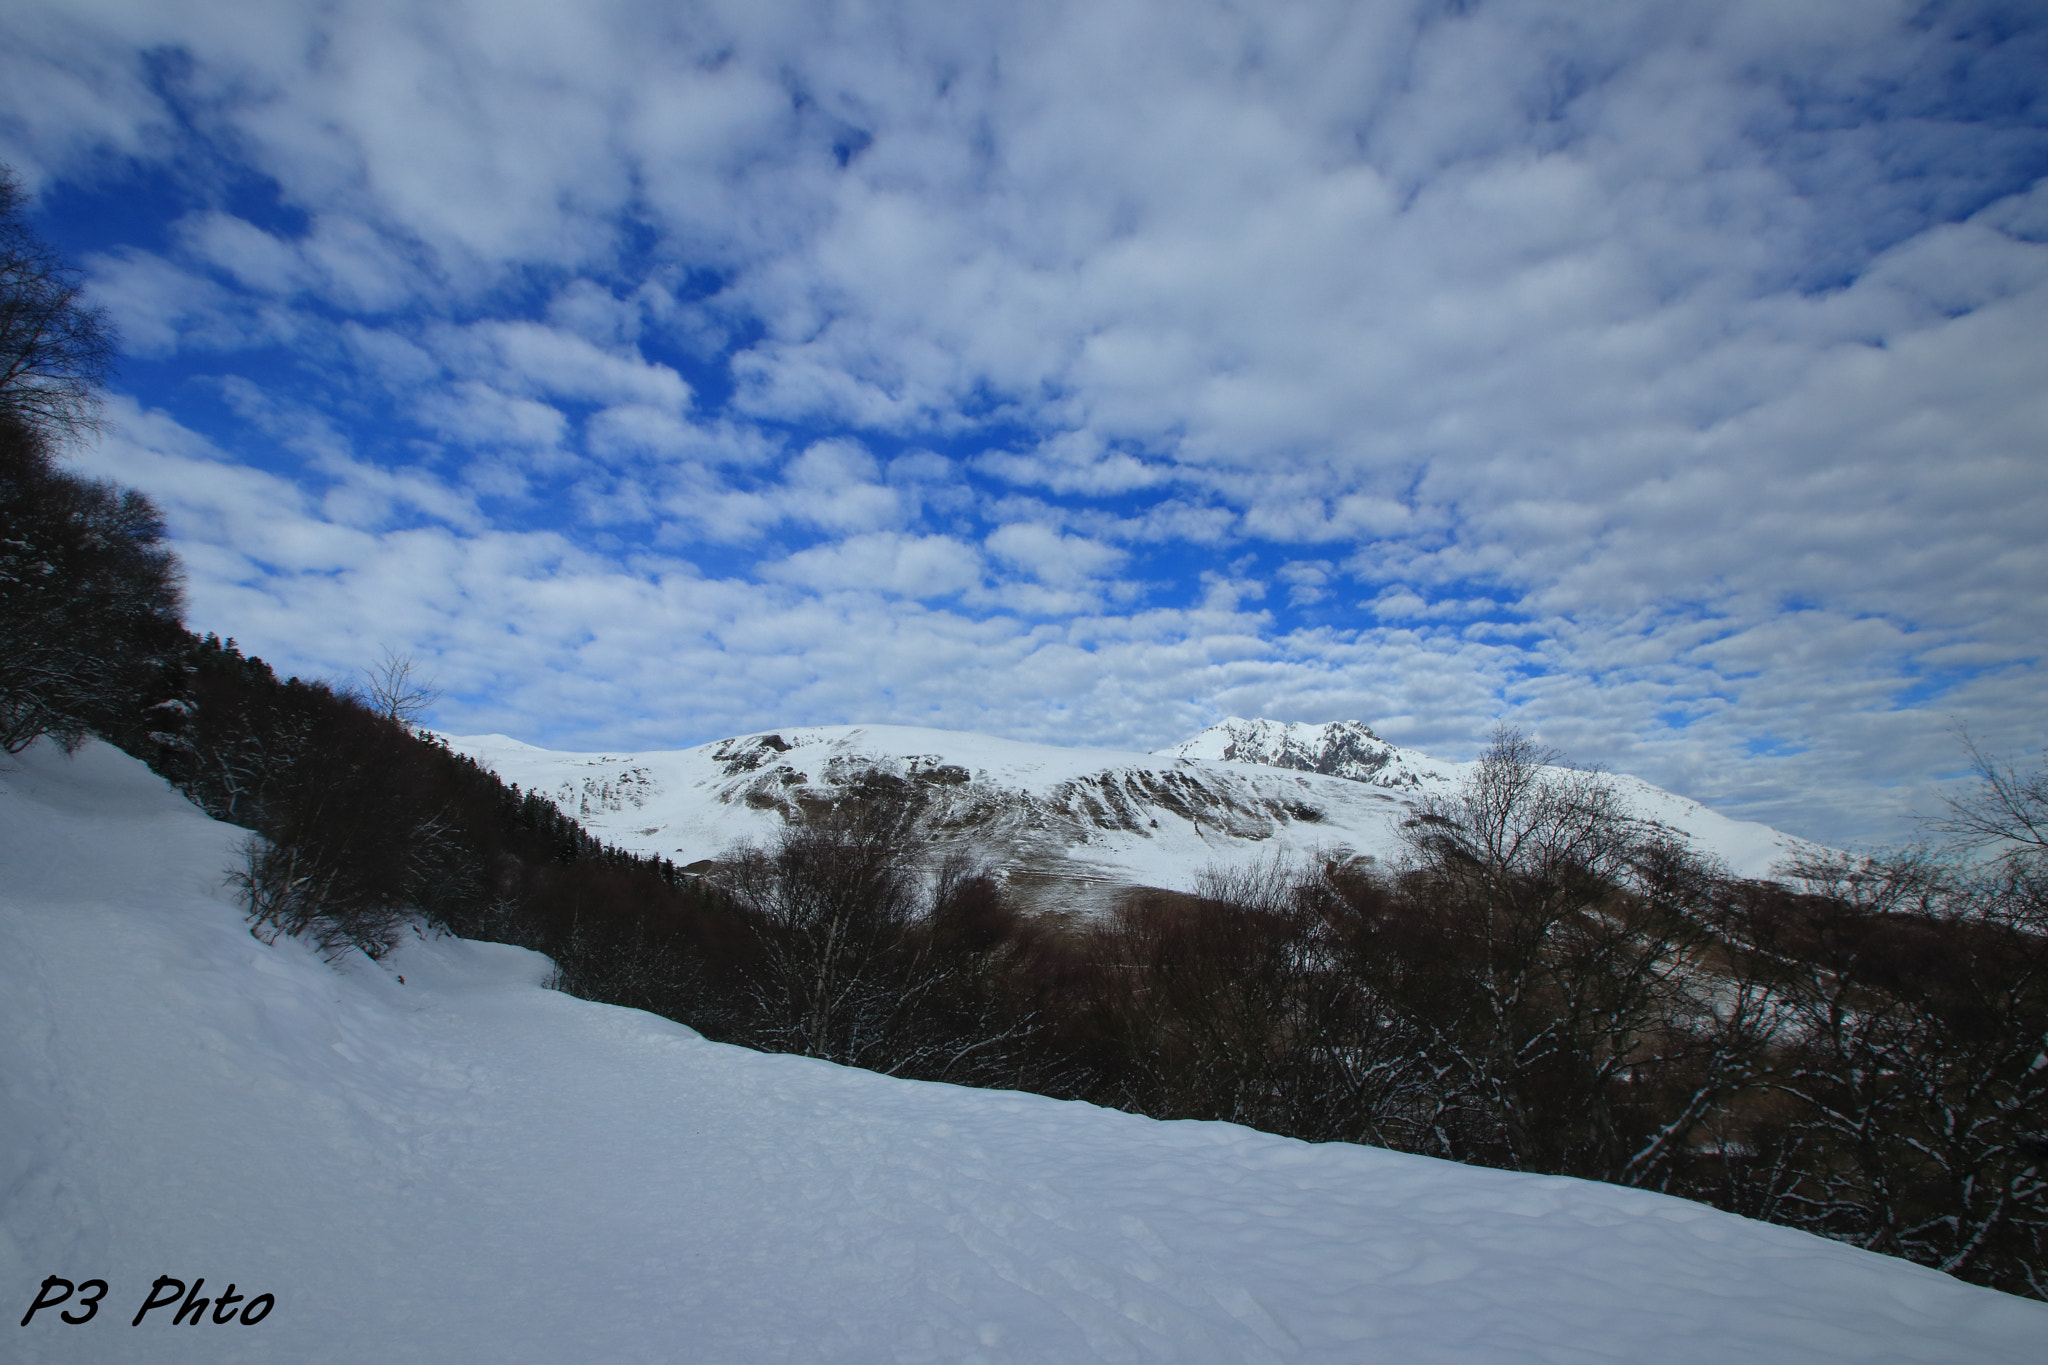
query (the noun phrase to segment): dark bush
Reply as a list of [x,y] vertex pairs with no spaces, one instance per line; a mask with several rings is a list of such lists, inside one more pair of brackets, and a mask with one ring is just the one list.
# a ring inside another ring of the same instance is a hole
[[0,413],[0,748],[16,753],[46,733],[70,749],[92,731],[119,734],[133,742],[155,730],[167,736],[177,729],[177,707],[151,711],[176,689],[166,672],[182,642],[182,601],[175,559],[164,545],[161,518],[143,495],[70,475],[55,468],[45,437],[11,417]]

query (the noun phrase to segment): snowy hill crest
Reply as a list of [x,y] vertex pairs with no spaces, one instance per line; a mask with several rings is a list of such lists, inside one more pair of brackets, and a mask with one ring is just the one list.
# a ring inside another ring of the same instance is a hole
[[[598,754],[554,753],[499,736],[446,737],[509,781],[548,796],[603,839],[685,865],[717,858],[737,843],[768,841],[777,830],[866,791],[916,794],[936,853],[963,852],[999,871],[1048,907],[1099,908],[1126,886],[1191,889],[1203,871],[1280,860],[1400,856],[1402,825],[1421,796],[1454,791],[1469,769],[1390,744],[1356,720],[1315,725],[1234,717],[1158,754],[1050,746],[960,732],[888,725],[792,727],[724,739],[688,750]],[[1634,778],[1613,779],[1635,814],[1723,859],[1741,875],[1758,876],[1803,845],[1773,829],[1728,819]]]
[[1396,790],[1416,790],[1433,781],[1452,781],[1453,774],[1423,756],[1385,741],[1363,723],[1355,720],[1312,723],[1229,717],[1190,739],[1159,752],[1185,758],[1259,765],[1333,776]]

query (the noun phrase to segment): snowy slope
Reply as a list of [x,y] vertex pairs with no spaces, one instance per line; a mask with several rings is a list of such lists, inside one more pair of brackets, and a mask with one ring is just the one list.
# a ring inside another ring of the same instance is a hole
[[[1073,1103],[909,1082],[707,1043],[676,1024],[542,990],[547,963],[516,948],[451,940],[409,942],[388,962],[328,968],[297,943],[256,944],[217,884],[240,832],[209,822],[133,761],[94,743],[70,761],[44,746],[0,763],[0,1278],[11,1301],[5,1358],[27,1362],[700,1362],[919,1361],[1460,1362],[2036,1362],[2048,1337],[2048,1307],[1960,1284],[1935,1272],[1652,1194],[1480,1170],[1349,1146],[1312,1146],[1220,1124],[1153,1122]],[[161,1274],[277,1297],[258,1326],[128,1321]],[[94,1322],[14,1324],[49,1274],[111,1283]]]
[[[959,732],[883,725],[791,728],[677,751],[597,754],[553,752],[497,735],[443,737],[511,781],[550,796],[600,836],[620,846],[687,864],[716,856],[738,840],[765,841],[790,815],[876,779],[918,788],[931,802],[931,829],[941,842],[1000,866],[1027,894],[1041,888],[1048,903],[1083,910],[1130,884],[1189,889],[1203,870],[1272,860],[1398,854],[1400,826],[1417,794],[1451,790],[1469,770],[1386,744],[1356,722],[1316,727],[1234,719],[1160,755],[1048,746]],[[1766,827],[1733,821],[1634,779],[1615,778],[1633,808],[1713,852],[1742,875],[1761,876],[1801,843]]]
[[[1161,753],[1194,759],[1268,766],[1339,776],[1400,792],[1444,792],[1457,787],[1478,765],[1441,761],[1383,740],[1360,722],[1294,723],[1232,717]],[[1827,851],[1819,845],[1759,823],[1734,820],[1632,776],[1611,774],[1608,780],[1636,817],[1719,857],[1741,876],[1764,877],[1776,863],[1795,857]]]

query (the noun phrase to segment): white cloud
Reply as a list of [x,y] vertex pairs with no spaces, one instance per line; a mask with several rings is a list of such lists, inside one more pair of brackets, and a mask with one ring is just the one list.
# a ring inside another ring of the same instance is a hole
[[1095,495],[1126,493],[1136,489],[1153,487],[1172,480],[1170,466],[1142,461],[1126,451],[1109,451],[1099,434],[1084,431],[1062,433],[1028,454],[998,451],[985,452],[974,461],[976,468],[1019,486],[1044,486],[1055,492]]
[[829,440],[812,444],[787,465],[782,486],[770,493],[776,506],[789,518],[832,530],[857,533],[871,531],[897,525],[907,512],[901,494],[881,483],[879,465],[861,444],[848,440]]
[[758,429],[725,421],[693,422],[666,409],[630,404],[608,408],[592,416],[586,427],[586,443],[592,454],[622,460],[642,458],[660,461],[685,460],[701,464],[749,467],[770,463],[780,452],[780,441]]
[[421,346],[394,331],[367,327],[351,319],[343,323],[340,330],[343,344],[358,365],[389,389],[404,391],[438,378],[443,373],[442,366]]
[[[91,453],[92,470],[149,489],[164,503],[191,574],[195,619],[223,624],[282,668],[341,676],[388,642],[431,658],[452,693],[439,718],[456,729],[497,729],[563,745],[680,744],[787,722],[793,709],[809,720],[889,720],[980,728],[1042,739],[1154,746],[1227,713],[1370,717],[1395,739],[1455,753],[1466,750],[1510,694],[1541,737],[1588,757],[1614,753],[1614,733],[1635,733],[1627,763],[1707,799],[1819,834],[1911,808],[1911,793],[1860,788],[1835,751],[1885,735],[1886,652],[1917,646],[1883,624],[1812,611],[1754,628],[1696,627],[1681,659],[1631,633],[1579,632],[1569,650],[1603,681],[1590,693],[1575,673],[1528,677],[1531,659],[1570,655],[1429,628],[1272,633],[1269,620],[1238,605],[1257,585],[1218,572],[1198,608],[1107,613],[1029,584],[994,615],[931,609],[913,598],[946,596],[978,571],[972,548],[946,538],[864,534],[787,557],[756,582],[702,576],[678,558],[627,569],[553,534],[383,525],[374,507],[309,497],[291,481],[242,466],[160,414],[121,409],[117,434]],[[1771,713],[1780,734],[1812,751],[1730,767],[1715,755],[1750,738],[1742,711]],[[1964,720],[2027,695],[2023,677],[1965,689],[1953,713]],[[1689,730],[1651,738],[1631,718],[1680,703],[1699,716]],[[1944,763],[1939,728],[1930,726],[1898,761]],[[1805,690],[1815,661],[1842,679],[1819,694]],[[1699,663],[1754,678],[1731,684]]]
[[[539,668],[565,668],[627,728],[650,716],[625,639],[716,640],[692,664],[806,717],[911,695],[954,717],[972,679],[1013,734],[1050,722],[1161,742],[1217,709],[1410,716],[1411,738],[1466,746],[1505,711],[1596,757],[1764,809],[1805,800],[1846,813],[1854,785],[1921,789],[1951,717],[2004,744],[2038,743],[2038,642],[2046,637],[2048,192],[2011,169],[2039,165],[2040,29],[1894,5],[1319,4],[1261,7],[1133,1],[931,10],[523,3],[513,12],[340,3],[159,8],[31,1],[12,12],[0,70],[0,137],[35,185],[116,180],[129,165],[177,178],[180,215],[91,258],[94,283],[138,355],[235,374],[237,350],[291,347],[329,427],[243,405],[241,421],[320,454],[296,481],[247,484],[325,525],[377,529],[458,576],[491,555],[542,585],[517,602],[477,587],[472,610],[537,613],[560,597],[645,611],[644,625],[494,675],[540,696]],[[480,452],[455,488],[436,467],[371,466],[344,437],[363,411],[408,414],[435,437]],[[547,560],[524,522],[477,523],[473,491],[520,492],[589,458]],[[1248,603],[1256,580],[1220,564],[1251,540],[1323,632],[1288,633]],[[628,568],[650,543],[677,557],[746,546],[766,584]],[[253,521],[192,512],[192,552],[260,598],[223,527],[273,542]],[[275,184],[276,222],[219,187]],[[1748,757],[1761,734],[1797,736],[1806,753]],[[891,641],[885,666],[835,631]],[[1206,580],[1208,606],[1158,613]],[[597,407],[579,434],[558,403]]]
[[999,559],[1030,574],[1051,587],[1073,588],[1107,575],[1121,566],[1126,552],[1091,539],[1064,534],[1042,523],[1017,522],[1000,526],[986,538],[987,549]]
[[509,389],[537,395],[608,404],[629,404],[677,414],[688,407],[691,397],[688,386],[672,368],[601,349],[581,336],[531,322],[490,322],[436,332],[432,340],[445,362],[458,372],[476,375]]
[[234,278],[245,287],[268,294],[285,296],[306,286],[306,272],[298,251],[242,219],[215,210],[192,215],[178,225],[178,233],[186,252]]
[[298,329],[294,319],[271,308],[237,296],[214,281],[152,253],[127,248],[86,258],[93,303],[105,308],[127,351],[153,359],[168,356],[180,350],[232,349],[268,341],[289,340]]
[[930,599],[957,595],[979,586],[982,579],[982,561],[973,548],[945,535],[909,536],[893,533],[869,533],[801,551],[763,570],[765,578],[823,591],[874,590],[909,598]]
[[562,442],[567,425],[564,415],[554,407],[499,391],[486,384],[468,379],[418,397],[413,409],[420,421],[447,439],[472,447],[552,448]]
[[641,323],[641,309],[634,301],[618,299],[607,289],[591,280],[577,279],[569,282],[547,304],[549,322],[602,346],[613,347],[630,344],[638,339]]
[[1328,560],[1289,561],[1276,570],[1276,576],[1289,585],[1289,600],[1291,605],[1302,606],[1311,605],[1328,598],[1334,567]]

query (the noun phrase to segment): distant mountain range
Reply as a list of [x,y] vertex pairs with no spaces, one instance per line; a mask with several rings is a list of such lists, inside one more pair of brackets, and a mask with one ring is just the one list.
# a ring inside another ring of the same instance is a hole
[[[971,733],[889,725],[793,727],[672,751],[573,753],[544,750],[501,735],[440,736],[511,782],[550,797],[600,837],[632,851],[663,856],[685,866],[715,858],[740,841],[766,842],[786,821],[835,803],[856,787],[914,789],[925,798],[925,825],[939,854],[960,851],[994,866],[1029,904],[1088,912],[1132,885],[1190,889],[1204,869],[1245,867],[1274,859],[1391,858],[1400,852],[1399,829],[1419,795],[1455,790],[1472,765],[1439,761],[1389,743],[1358,721],[1304,724],[1232,717],[1169,749],[1152,754],[1034,744]],[[1735,821],[1632,777],[1611,778],[1635,816],[1681,836],[1743,876],[1765,876],[1774,863],[1817,846],[1759,824]]]

